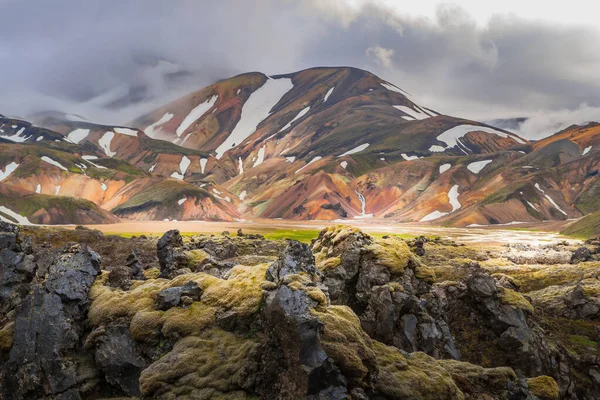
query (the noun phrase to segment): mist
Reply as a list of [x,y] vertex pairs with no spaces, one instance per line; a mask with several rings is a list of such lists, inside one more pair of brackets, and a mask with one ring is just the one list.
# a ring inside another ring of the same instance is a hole
[[530,139],[542,137],[568,125],[600,119],[600,47],[588,45],[600,42],[598,28],[528,20],[512,15],[496,15],[486,22],[476,21],[465,10],[455,6],[439,6],[435,18],[396,13],[375,1],[358,8],[345,7],[343,2],[262,0],[251,2],[228,0],[179,1],[139,0],[122,1],[30,0],[0,0],[0,10],[5,17],[0,28],[0,85],[0,114],[27,118],[42,111],[58,111],[80,115],[99,123],[124,124],[157,107],[218,80],[249,71],[259,71],[269,74],[287,73],[315,66],[352,66],[369,70],[410,92],[416,101],[446,114],[478,120],[518,117],[530,118],[521,127],[521,134]]

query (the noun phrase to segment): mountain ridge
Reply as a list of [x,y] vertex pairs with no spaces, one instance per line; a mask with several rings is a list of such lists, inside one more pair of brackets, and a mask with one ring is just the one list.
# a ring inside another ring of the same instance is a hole
[[[336,219],[371,218],[401,222],[423,222],[459,226],[528,222],[581,217],[600,208],[588,195],[595,192],[594,171],[598,169],[599,130],[597,125],[573,126],[537,142],[530,142],[513,133],[480,122],[444,115],[413,101],[409,93],[367,71],[356,68],[315,67],[287,74],[267,75],[254,71],[221,80],[143,115],[125,126],[104,125],[49,115],[39,120],[41,127],[3,117],[0,121],[0,137],[7,147],[0,163],[2,171],[11,163],[18,164],[16,175],[24,159],[34,153],[73,165],[60,172],[45,162],[42,174],[16,178],[14,172],[0,183],[32,190],[42,182],[49,173],[54,186],[76,174],[79,188],[64,193],[86,199],[126,219],[211,219],[232,220],[237,218]],[[162,187],[175,188],[172,193],[187,193],[185,200],[172,198]],[[100,196],[97,187],[111,187]],[[85,191],[85,184],[96,189]]]

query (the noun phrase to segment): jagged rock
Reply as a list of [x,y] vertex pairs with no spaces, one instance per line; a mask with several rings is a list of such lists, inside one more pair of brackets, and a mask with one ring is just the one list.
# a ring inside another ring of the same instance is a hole
[[585,247],[580,247],[572,253],[572,256],[570,261],[575,264],[576,263],[588,261],[592,259],[592,255],[589,249]]
[[87,301],[89,289],[100,271],[100,256],[88,247],[75,246],[59,257],[50,267],[48,276],[46,280],[46,289],[59,295],[65,300],[78,300],[82,302]]
[[433,290],[431,286],[433,273],[418,260],[404,241],[393,236],[376,240],[355,228],[337,226],[323,230],[313,245],[313,250],[316,254],[317,265],[324,277],[323,282],[328,289],[333,304],[347,304],[358,313],[364,329],[371,337],[406,351],[424,351],[437,357],[445,357],[460,358],[460,353],[456,348],[453,337],[444,319],[445,303],[442,292]]
[[600,319],[600,281],[592,278],[583,280],[575,284],[558,286],[550,286],[535,292],[529,293],[535,306],[540,308],[550,315],[569,319],[596,320]]
[[286,275],[305,273],[309,275],[315,282],[317,278],[317,270],[315,266],[315,260],[313,255],[309,246],[297,241],[289,241],[287,246],[279,257],[277,261],[273,263],[267,272],[267,279],[279,283]]
[[127,267],[123,266],[117,266],[112,269],[108,276],[106,284],[108,286],[122,289],[123,290],[129,290],[131,287],[132,270]]
[[266,398],[281,396],[285,398],[303,398],[309,396],[328,399],[343,399],[347,397],[347,381],[336,366],[332,363],[323,349],[320,338],[320,331],[323,325],[316,317],[311,314],[310,309],[319,305],[302,290],[294,290],[283,284],[278,290],[265,298],[265,305],[261,314],[265,322],[265,330],[270,333],[268,345],[264,349],[263,374],[267,383],[262,389],[261,395]]
[[[540,329],[531,317],[534,309],[530,302],[522,295],[510,289],[499,286],[494,278],[480,268],[473,270],[464,282],[466,286],[458,287],[459,291],[447,296],[449,305],[447,314],[451,331],[459,337],[466,337],[469,330],[479,332],[480,337],[487,337],[487,345],[478,356],[487,358],[494,357],[494,365],[509,365],[530,376],[535,376],[549,370],[557,363],[556,356],[547,345]],[[471,351],[469,361],[479,361]],[[459,348],[468,346],[468,343],[458,342]]]
[[89,289],[100,269],[100,257],[86,246],[74,246],[56,259],[50,267],[45,284],[35,284],[31,292],[24,300],[17,313],[14,331],[14,341],[8,361],[4,367],[7,373],[1,386],[6,392],[5,399],[17,399],[57,395],[71,390],[76,396],[77,372],[77,359],[75,352],[83,331],[87,310]]
[[92,350],[97,364],[103,373],[105,378],[108,383],[121,389],[126,395],[133,396],[140,396],[139,379],[141,372],[147,365],[136,349],[136,345],[132,339],[128,325],[117,324],[98,328],[89,335],[86,342],[86,347]]
[[164,311],[174,307],[180,306],[182,304],[182,300],[187,297],[193,301],[197,301],[200,300],[202,293],[202,289],[194,282],[190,281],[184,285],[165,289],[159,292],[156,298],[156,309]]
[[184,261],[181,260],[186,258],[176,249],[183,246],[183,240],[178,230],[170,230],[165,233],[157,243],[157,255],[159,260],[160,272],[160,278],[172,278],[177,270],[186,265]]
[[144,280],[145,278],[143,271],[144,269],[142,264],[138,257],[137,253],[134,251],[128,255],[126,262],[126,266],[132,271],[132,279],[137,280]]

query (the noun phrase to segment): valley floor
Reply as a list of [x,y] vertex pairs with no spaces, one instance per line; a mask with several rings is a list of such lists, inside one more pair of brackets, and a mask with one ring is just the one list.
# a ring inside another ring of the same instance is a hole
[[[362,230],[378,236],[388,234],[400,235],[409,238],[420,236],[438,236],[461,243],[477,245],[499,245],[513,243],[517,243],[533,245],[554,243],[566,240],[574,243],[576,240],[557,234],[568,222],[564,221],[549,221],[545,223],[479,227],[467,228],[451,228],[419,224],[393,224],[380,221],[345,221],[344,224],[358,227]],[[114,234],[124,236],[162,234],[168,230],[175,229],[187,234],[206,233],[220,233],[224,231],[228,231],[233,234],[240,228],[247,233],[262,234],[271,239],[283,239],[287,238],[307,242],[316,237],[321,229],[339,223],[339,221],[301,221],[259,219],[233,222],[181,221],[126,221],[114,224],[87,225],[88,228],[96,229],[106,234]]]

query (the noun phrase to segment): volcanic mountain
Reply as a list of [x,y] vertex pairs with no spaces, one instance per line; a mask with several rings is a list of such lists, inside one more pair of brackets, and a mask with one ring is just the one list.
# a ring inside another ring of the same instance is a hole
[[[0,122],[2,149],[0,184],[39,194],[87,199],[112,217],[146,220],[168,219],[198,219],[231,220],[235,218],[336,219],[372,218],[403,222],[418,221],[459,226],[497,224],[575,218],[600,209],[594,197],[599,160],[600,130],[597,124],[573,127],[538,142],[530,142],[513,133],[478,122],[450,116],[424,106],[399,87],[364,70],[345,68],[314,68],[290,74],[269,76],[256,72],[239,75],[194,92],[135,119],[124,126],[107,126],[53,114],[36,120],[40,127],[5,117]],[[16,204],[11,211],[29,217],[33,213]],[[63,218],[48,219],[50,223],[65,223]]]

